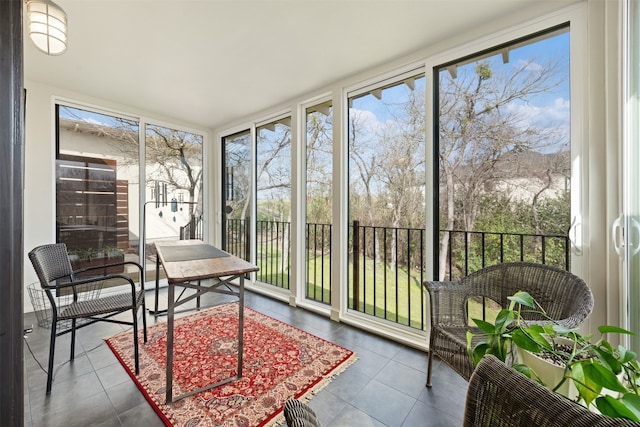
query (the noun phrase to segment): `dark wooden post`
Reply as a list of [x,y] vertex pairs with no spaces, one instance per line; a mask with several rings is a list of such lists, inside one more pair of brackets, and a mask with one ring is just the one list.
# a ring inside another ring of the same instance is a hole
[[0,271],[0,360],[0,426],[24,426],[23,345],[23,209],[24,117],[23,50],[22,25],[23,0],[0,0],[0,158],[4,164],[0,171],[0,227],[0,257],[2,264]]
[[[250,223],[250,216],[245,217],[244,226],[244,232],[245,254],[245,260],[250,261],[251,259],[251,248],[250,244],[251,240],[250,232],[251,234]],[[256,230],[256,235],[258,232],[256,228]]]
[[353,275],[352,289],[353,299],[353,309],[357,311],[359,310],[359,274],[360,270],[359,265],[359,257],[360,253],[359,244],[359,221],[354,219],[353,224],[353,253],[352,257],[353,271],[352,275]]

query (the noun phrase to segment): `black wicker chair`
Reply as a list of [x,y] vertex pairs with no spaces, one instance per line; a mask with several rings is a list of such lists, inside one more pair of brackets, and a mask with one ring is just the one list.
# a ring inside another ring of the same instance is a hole
[[[591,312],[593,307],[593,296],[588,286],[582,279],[571,273],[553,266],[524,262],[514,262],[494,265],[477,271],[458,281],[428,281],[423,283],[429,293],[431,312],[431,322],[427,380],[426,385],[430,387],[434,353],[467,381],[475,369],[467,351],[467,331],[481,332],[475,326],[469,324],[468,303],[471,298],[490,299],[505,309],[509,304],[508,297],[519,291],[525,291],[531,294],[544,309],[551,319],[569,328],[577,327]],[[523,313],[525,319],[542,323],[549,322],[538,315]]]
[[[53,377],[53,369],[56,337],[71,332],[71,351],[70,360],[74,360],[76,330],[99,321],[103,321],[133,326],[135,365],[135,374],[139,374],[138,345],[138,311],[142,306],[143,334],[145,343],[147,339],[143,275],[142,267],[138,263],[132,262],[121,262],[73,271],[65,243],[43,245],[35,248],[29,253],[29,257],[37,274],[42,288],[46,294],[51,305],[52,318],[46,394],[51,392]],[[77,297],[82,290],[82,286],[93,283],[111,279],[121,279],[127,282],[131,288],[130,292],[113,293],[93,299],[82,300]],[[140,271],[140,283],[138,287],[131,278],[123,274],[105,274],[108,268],[122,265],[135,265]],[[72,293],[73,297],[68,305],[61,306],[57,304],[57,297],[65,292]],[[129,322],[110,318],[132,309],[133,320]],[[57,324],[62,321],[72,324],[69,329],[58,331]],[[83,277],[95,270],[97,275],[89,278]],[[77,324],[78,319],[87,319],[83,324]],[[76,278],[81,274],[83,278]]]
[[613,427],[640,426],[640,424],[626,419],[608,417],[591,411],[583,406],[570,400],[563,396],[554,392],[516,371],[491,355],[486,355],[478,365],[471,377],[466,399],[463,427],[482,427],[486,426],[499,427],[562,427],[566,426],[577,427]]

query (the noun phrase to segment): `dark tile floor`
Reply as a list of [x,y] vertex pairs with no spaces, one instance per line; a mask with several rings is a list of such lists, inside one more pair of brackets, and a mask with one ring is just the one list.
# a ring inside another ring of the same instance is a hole
[[[467,383],[442,363],[436,362],[432,388],[425,388],[427,357],[425,353],[362,331],[342,323],[333,322],[323,317],[247,291],[246,302],[247,306],[355,351],[359,359],[312,399],[309,404],[317,413],[323,426],[374,427],[461,426]],[[24,355],[25,377],[25,426],[162,426],[162,422],[131,380],[104,342],[104,338],[120,333],[124,327],[102,322],[80,330],[78,336],[75,361],[68,364],[69,334],[58,339],[53,390],[49,396],[45,395],[46,375],[39,364],[46,368],[48,353],[49,329],[38,327],[34,314],[25,314],[25,327],[34,324],[33,332],[26,336]],[[205,300],[208,304],[220,302],[224,296],[212,295]],[[147,316],[149,324],[165,321],[164,317]],[[146,299],[150,306],[153,302],[153,294],[149,292]]]

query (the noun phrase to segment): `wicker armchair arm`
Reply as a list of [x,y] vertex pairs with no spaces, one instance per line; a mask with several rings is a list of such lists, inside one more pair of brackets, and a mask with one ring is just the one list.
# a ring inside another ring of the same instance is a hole
[[106,280],[119,278],[128,281],[133,287],[135,284],[131,278],[123,274],[110,274],[108,275],[96,276],[78,280],[61,282],[59,281],[53,282],[46,286],[43,286],[44,288],[52,290],[59,289],[74,287],[85,284],[93,283]]
[[456,283],[459,283],[459,281],[425,281],[424,280],[423,285],[430,293],[433,292],[437,292],[441,290],[450,288],[455,286]]
[[[55,281],[44,287],[48,289],[60,289],[79,286],[84,284],[95,283],[95,282],[113,279],[122,279],[128,282],[131,286],[133,291],[135,291],[135,282],[128,276],[124,274],[114,273],[115,274],[110,274],[90,277],[66,282]],[[140,271],[140,285],[142,290],[144,290],[143,269],[140,264],[132,261],[123,262],[105,265],[84,268],[74,271],[74,274],[94,270],[104,269],[110,266],[119,265],[125,265],[127,264],[136,266]]]
[[72,271],[74,275],[95,270],[99,270],[108,268],[116,266],[133,265],[137,267],[140,271],[142,277],[143,268],[140,264],[132,261],[124,261],[120,262],[112,263],[102,265],[87,267]]
[[467,310],[466,305],[467,299],[471,292],[471,287],[464,281],[425,281],[423,285],[429,293],[431,309],[431,323],[432,327],[441,324],[463,326],[467,326]]

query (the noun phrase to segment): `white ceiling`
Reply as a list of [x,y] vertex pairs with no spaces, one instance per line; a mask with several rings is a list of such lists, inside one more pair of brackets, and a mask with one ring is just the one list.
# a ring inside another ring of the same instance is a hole
[[576,0],[299,0],[55,0],[68,14],[68,50],[62,56],[50,57],[38,52],[25,34],[25,78],[123,105],[135,112],[141,110],[204,127],[213,128],[291,99],[351,75],[404,56],[506,15],[529,8],[536,14],[563,7]]

